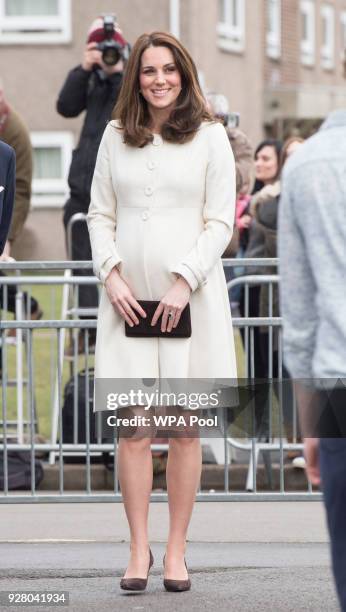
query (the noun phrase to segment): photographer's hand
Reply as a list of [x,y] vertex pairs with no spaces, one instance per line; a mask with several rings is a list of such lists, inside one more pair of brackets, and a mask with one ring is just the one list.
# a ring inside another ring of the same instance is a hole
[[102,53],[97,48],[97,42],[91,42],[86,45],[83,58],[82,68],[87,71],[92,71],[94,65],[98,65],[101,66],[102,62]]
[[[155,325],[162,312],[161,331],[164,332],[169,332],[178,325],[182,312],[189,301],[192,290],[189,284],[181,275],[161,300],[154,314],[151,325]],[[171,317],[168,316],[170,312],[174,315]]]
[[121,276],[117,268],[115,267],[106,278],[105,285],[108,297],[114,308],[131,327],[139,323],[139,321],[134,311],[137,311],[142,317],[146,318],[146,313],[134,297],[130,288]]

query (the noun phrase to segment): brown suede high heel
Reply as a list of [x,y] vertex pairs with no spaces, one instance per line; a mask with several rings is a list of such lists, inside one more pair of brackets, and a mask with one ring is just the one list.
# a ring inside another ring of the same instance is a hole
[[[190,590],[191,586],[191,582],[189,578],[186,580],[168,579],[164,578],[164,586],[167,591],[174,592],[180,592]],[[165,566],[165,556],[164,554],[163,563],[164,568]],[[187,567],[186,562],[184,557],[184,559],[185,566],[187,570]]]
[[149,547],[150,559],[148,570],[147,578],[122,578],[120,582],[120,586],[122,590],[137,591],[144,591],[147,585],[150,568],[152,567],[154,560],[152,553]]

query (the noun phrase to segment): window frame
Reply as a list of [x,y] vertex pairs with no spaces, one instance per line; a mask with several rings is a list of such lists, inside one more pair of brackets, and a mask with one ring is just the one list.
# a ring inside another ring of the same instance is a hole
[[303,39],[303,33],[301,30],[300,45],[300,57],[302,65],[310,67],[315,65],[316,57],[316,14],[315,5],[312,0],[300,0],[300,14],[301,18],[305,15],[307,21],[308,35],[308,39]]
[[242,53],[245,48],[245,0],[235,0],[237,3],[237,12],[239,16],[239,20],[237,25],[234,25],[233,4],[233,0],[222,0],[223,4],[223,11],[227,17],[223,20],[221,20],[220,16],[216,27],[218,39],[217,44],[220,49],[231,52]]
[[[266,50],[267,56],[271,59],[277,60],[281,58],[281,48],[282,28],[281,19],[282,11],[281,0],[267,0],[266,8],[267,12],[266,44]],[[271,32],[268,26],[270,22],[270,13],[271,9],[273,12],[273,22],[275,25],[275,29]]]
[[321,66],[326,70],[330,70],[334,68],[335,64],[335,10],[333,6],[325,3],[321,5],[320,11],[321,17],[321,24],[323,30],[323,20],[326,20],[326,26],[327,38],[330,38],[325,42],[322,34],[322,41],[320,53],[321,62]]
[[342,60],[346,60],[346,10],[342,11],[341,10],[340,19],[340,46],[341,50],[340,55]]
[[72,132],[64,131],[32,131],[30,134],[31,142],[33,150],[40,147],[45,148],[54,148],[58,147],[61,149],[62,175],[59,179],[48,178],[38,179],[33,178],[32,183],[32,197],[31,201],[34,208],[56,207],[60,208],[66,201],[69,191],[67,179],[72,158],[72,153],[74,146],[74,138]]
[[[39,16],[6,16],[5,11],[5,0],[0,0],[0,44],[4,45],[13,44],[50,44],[63,43],[68,44],[71,40],[71,0],[58,0],[58,16],[45,15]],[[42,30],[36,31],[38,27]]]

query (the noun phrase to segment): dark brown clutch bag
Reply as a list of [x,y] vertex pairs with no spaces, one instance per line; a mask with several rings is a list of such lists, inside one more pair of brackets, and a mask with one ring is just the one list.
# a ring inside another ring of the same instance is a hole
[[161,332],[161,326],[162,314],[159,318],[154,327],[150,325],[155,311],[160,302],[159,301],[137,300],[147,314],[146,319],[137,313],[136,314],[139,320],[139,324],[132,327],[125,321],[125,335],[129,337],[165,337],[186,338],[191,336],[191,325],[190,306],[188,303],[182,312],[178,325],[169,332]]

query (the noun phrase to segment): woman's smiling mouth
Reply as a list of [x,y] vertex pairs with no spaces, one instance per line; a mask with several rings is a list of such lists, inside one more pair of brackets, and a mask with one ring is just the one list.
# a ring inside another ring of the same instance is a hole
[[162,97],[167,94],[170,90],[168,89],[160,89],[156,90],[152,90],[153,95],[155,96]]

